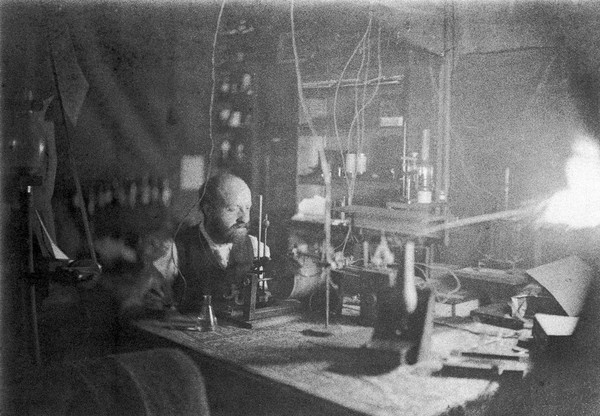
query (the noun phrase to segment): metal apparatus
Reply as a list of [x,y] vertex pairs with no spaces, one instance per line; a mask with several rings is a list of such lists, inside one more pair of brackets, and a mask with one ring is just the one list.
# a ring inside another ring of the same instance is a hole
[[419,288],[415,286],[414,265],[414,242],[410,240],[405,243],[404,272],[400,278],[397,271],[392,269],[387,269],[387,285],[380,288],[377,295],[377,315],[371,340],[364,346],[368,349],[377,351],[380,359],[384,361],[386,365],[403,365],[426,361],[430,359],[431,344],[431,335],[433,327],[433,314],[435,298],[432,290],[428,287]]
[[252,267],[243,280],[237,292],[232,300],[225,309],[217,309],[216,313],[218,317],[233,321],[242,327],[251,328],[258,324],[261,320],[295,313],[301,305],[298,301],[290,299],[277,299],[273,297],[267,283],[274,278],[270,274],[272,260],[265,256],[264,249],[267,245],[267,232],[270,225],[267,214],[262,219],[262,195],[260,195],[259,204],[259,224],[257,257],[254,258]]
[[366,350],[370,351],[373,364],[380,363],[387,366],[410,364],[429,360],[433,322],[434,293],[427,285],[420,287],[415,284],[415,247],[419,241],[426,245],[423,240],[434,240],[442,238],[441,234],[430,234],[425,231],[428,227],[443,222],[443,217],[424,213],[406,212],[389,209],[359,206],[349,206],[344,208],[346,215],[350,216],[355,227],[398,235],[404,240],[403,267],[396,268],[388,267],[372,267],[368,265],[358,271],[359,280],[365,284],[369,281],[366,294],[373,294],[376,301],[375,305],[361,303],[361,317],[368,321],[372,316],[374,329],[371,340],[365,345]]

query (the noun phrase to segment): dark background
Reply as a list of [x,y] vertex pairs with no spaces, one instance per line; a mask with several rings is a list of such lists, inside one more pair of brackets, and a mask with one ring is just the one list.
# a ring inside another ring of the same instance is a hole
[[[209,111],[211,99],[213,42],[220,5],[212,3],[93,2],[83,5],[67,2],[5,2],[1,5],[3,208],[4,246],[1,284],[5,309],[15,302],[15,277],[26,265],[26,224],[12,169],[28,163],[9,149],[12,139],[28,140],[15,123],[29,105],[28,97],[39,103],[54,97],[46,111],[36,109],[46,129],[43,134],[56,142],[56,179],[52,187],[46,174],[45,192],[36,203],[49,214],[60,246],[71,256],[86,254],[79,215],[72,206],[74,183],[67,156],[68,142],[84,190],[101,183],[138,181],[144,178],[169,179],[175,196],[170,210],[144,208],[121,217],[106,211],[104,224],[98,216],[95,233],[109,234],[121,226],[120,234],[149,232],[167,218],[176,223],[186,217],[197,194],[178,189],[182,155],[202,155],[216,163],[222,133],[211,134]],[[336,79],[372,15],[383,34],[383,61],[388,75],[405,74],[412,61],[411,81],[391,96],[402,100],[408,123],[409,150],[419,151],[422,129],[431,129],[434,138],[439,137],[436,87],[443,55],[453,48],[449,206],[453,215],[464,217],[504,210],[504,174],[510,167],[511,187],[508,208],[543,199],[564,186],[564,163],[575,135],[582,133],[598,137],[597,77],[599,64],[600,12],[592,1],[539,2],[464,2],[447,11],[441,2],[385,2],[298,3],[295,12],[296,29],[308,40],[299,40],[301,51],[311,57],[302,64],[306,81]],[[254,126],[247,134],[249,149],[248,177],[257,206],[257,195],[265,194],[265,210],[271,216],[275,250],[286,252],[285,223],[296,211],[297,98],[296,77],[287,49],[281,52],[280,36],[290,32],[288,2],[226,3],[220,27],[236,28],[243,19],[256,30],[242,42],[247,68],[255,74]],[[457,230],[450,235],[450,244],[442,249],[440,261],[465,266],[486,255],[515,257],[530,265],[536,260],[536,234],[526,227],[509,225],[504,230],[509,237],[498,243],[494,237],[505,224],[487,224]],[[89,85],[76,124],[65,124],[57,100],[48,39],[58,28],[67,33],[82,73]],[[444,42],[443,29],[451,21],[455,42]],[[372,159],[390,153],[374,145]],[[217,42],[219,57],[228,38],[221,35]],[[257,223],[257,209],[253,211],[253,225]]]

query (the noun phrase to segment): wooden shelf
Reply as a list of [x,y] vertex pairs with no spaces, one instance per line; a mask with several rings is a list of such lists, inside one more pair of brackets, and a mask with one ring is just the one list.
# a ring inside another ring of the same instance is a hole
[[443,215],[433,215],[426,212],[418,211],[407,211],[366,206],[352,205],[345,207],[341,207],[336,210],[345,213],[352,218],[353,222],[356,227],[379,231],[411,236],[437,238],[441,238],[441,233],[430,234],[426,231],[433,226],[440,224],[447,220],[447,217]]

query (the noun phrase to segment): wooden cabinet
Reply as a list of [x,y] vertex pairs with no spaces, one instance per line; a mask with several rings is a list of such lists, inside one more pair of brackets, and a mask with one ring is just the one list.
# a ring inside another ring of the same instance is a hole
[[220,48],[216,51],[215,74],[215,85],[212,115],[212,127],[215,158],[218,168],[230,171],[246,180],[250,185],[253,181],[252,172],[251,154],[256,135],[256,84],[257,70],[255,45],[257,36],[255,28],[249,23],[242,19],[236,21],[234,25],[225,26],[220,34],[221,40],[219,44]]

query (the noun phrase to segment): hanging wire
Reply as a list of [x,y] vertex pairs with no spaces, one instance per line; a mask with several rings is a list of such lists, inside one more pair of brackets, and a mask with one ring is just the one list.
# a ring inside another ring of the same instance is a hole
[[[345,149],[342,143],[339,131],[339,124],[337,118],[337,112],[339,92],[343,79],[348,67],[353,60],[358,51],[364,46],[366,38],[370,32],[370,28],[365,32],[348,59],[337,81],[333,102],[333,120],[334,132],[340,154],[344,173],[347,169],[344,154]],[[378,92],[379,88],[381,84],[382,76],[381,47],[381,26],[379,26],[378,33],[377,55],[378,59],[378,76],[374,79],[365,78],[365,84],[369,84],[374,81],[376,82],[374,91],[368,100],[364,103],[360,111],[367,107],[373,100]],[[348,203],[351,204],[353,195],[351,191],[351,183],[347,176],[345,176],[346,184],[348,192]],[[355,122],[355,116],[349,129],[351,131]],[[349,134],[348,143],[350,142],[350,136]]]
[[[322,254],[322,262],[326,264],[323,269],[326,280],[326,328],[329,324],[329,303],[330,283],[331,283],[329,266],[332,262],[329,248],[331,245],[331,174],[327,160],[323,143],[320,143],[318,150],[319,154],[325,186],[324,232],[325,236],[323,243]],[[302,80],[295,34],[294,9],[294,0],[290,0],[290,13],[292,46],[294,54],[294,61],[297,79],[298,98],[301,104],[302,109],[305,115],[311,132],[313,137],[317,137],[316,130],[312,121],[312,118],[304,97]]]
[[364,82],[362,92],[362,105],[359,111],[361,115],[361,125],[359,131],[360,133],[358,137],[357,146],[357,155],[361,154],[363,149],[363,144],[365,137],[366,124],[365,111],[367,99],[366,94],[368,84],[367,83],[369,76],[370,65],[371,55],[371,44],[370,39],[372,24],[372,11],[369,17],[369,23],[368,27],[369,35],[365,41],[366,45],[366,64],[364,74]]
[[[211,57],[211,89],[209,109],[209,136],[211,145],[208,160],[208,165],[206,171],[208,177],[212,169],[213,160],[215,145],[213,119],[215,97],[216,83],[216,53],[219,33],[226,0],[222,0],[217,18],[216,25],[213,37]],[[184,288],[181,297],[183,297],[187,288],[187,280],[179,268],[178,261],[176,254],[175,240],[183,225],[195,207],[199,206],[205,195],[206,188],[204,187],[202,192],[190,207],[179,223],[172,237],[173,242],[170,246],[170,261],[175,266],[176,272],[181,278],[184,284]]]
[[361,50],[361,62],[356,74],[354,85],[354,115],[348,134],[348,150],[350,150],[352,145],[352,132],[354,125],[356,129],[356,141],[357,146],[360,139],[361,119],[358,105],[360,93],[359,86],[361,82],[361,75],[365,67],[367,59],[367,51],[369,40],[371,24],[372,19],[370,19],[366,29],[365,34],[362,39]]
[[358,106],[358,102],[360,78],[364,67],[367,56],[367,45],[369,41],[370,32],[372,21],[372,17],[371,15],[366,29],[360,41],[358,46],[361,53],[361,62],[356,74],[356,77],[354,81],[354,115],[348,131],[347,144],[347,150],[350,150],[352,146],[352,134],[355,124],[357,131],[357,143],[360,129],[360,116]]
[[[368,100],[364,101],[360,111],[364,114],[365,109],[369,106],[376,96],[379,90],[381,84],[382,76],[381,46],[381,26],[379,26],[378,31],[377,55],[378,69],[378,73],[374,90]],[[351,188],[350,184],[347,179],[348,185],[348,200],[350,205],[352,200],[354,192],[355,179],[353,179],[352,186]],[[343,251],[345,251],[348,242],[351,235],[351,226],[349,226],[349,229],[344,240],[343,245]],[[368,70],[365,77],[368,78]],[[365,84],[369,83],[366,80]],[[357,241],[356,237],[352,237],[356,240]],[[364,135],[364,128],[363,133]]]
[[[347,61],[344,67],[336,84],[333,103],[333,115],[334,131],[336,139],[340,152],[344,173],[347,169],[344,158],[344,149],[339,132],[338,124],[337,119],[337,105],[339,94],[339,90],[341,86],[343,79],[348,67],[354,58],[356,54],[360,49],[365,37],[368,33],[366,31],[361,39],[357,44],[351,55]],[[349,190],[350,188],[350,182],[346,176],[346,183]],[[351,203],[350,194],[349,196],[349,203]]]
[[[357,153],[360,153],[364,141],[365,123],[365,117],[366,109],[371,103],[378,93],[382,78],[381,49],[381,27],[379,27],[378,38],[378,75],[376,79],[375,88],[369,99],[366,99],[366,92],[363,96],[362,104],[360,108],[357,106],[358,100],[358,84],[360,80],[360,74],[364,66],[364,62],[366,61],[367,68],[365,72],[364,89],[369,83],[368,74],[370,58],[370,45],[369,36],[371,29],[371,20],[369,26],[362,39],[363,49],[363,59],[357,75],[357,79],[355,83],[355,113],[349,129],[348,140],[349,147],[351,142],[351,135],[354,125],[357,124]],[[356,185],[356,175],[349,182],[347,179],[348,185],[348,196],[349,204],[353,203],[352,202]]]
[[[433,270],[440,270],[444,271],[454,279],[457,285],[452,289],[447,291],[441,291],[438,287],[434,287],[436,300],[437,302],[446,303],[450,299],[452,295],[460,291],[462,287],[460,279],[454,272],[451,268],[445,266],[422,263],[415,262],[415,267],[422,272],[424,276],[428,276],[422,268],[427,268]],[[430,282],[433,279],[429,279]]]
[[[211,82],[212,80],[209,111],[209,134],[211,145],[209,155],[209,160],[207,174],[210,174],[212,168],[215,145],[214,134],[214,108],[216,84],[216,52],[221,22],[226,0],[223,0],[219,12],[216,24],[216,26],[213,38],[211,58]],[[204,192],[198,197],[198,205],[204,197],[206,189],[204,187]]]
[[[361,135],[361,114],[358,107],[359,95],[359,86],[361,74],[365,65],[367,55],[366,48],[367,50],[366,44],[368,43],[371,24],[371,18],[363,37],[361,47],[362,53],[361,62],[355,78],[354,89],[354,114],[348,131],[347,144],[347,149],[349,153],[352,148],[352,136],[353,130],[356,126],[356,154],[358,154],[358,147],[361,140],[360,133]],[[350,167],[350,171],[352,172],[349,189],[348,188],[349,201],[353,201],[354,192],[356,185],[356,170],[357,166],[356,164],[357,160],[355,158],[354,165]]]

